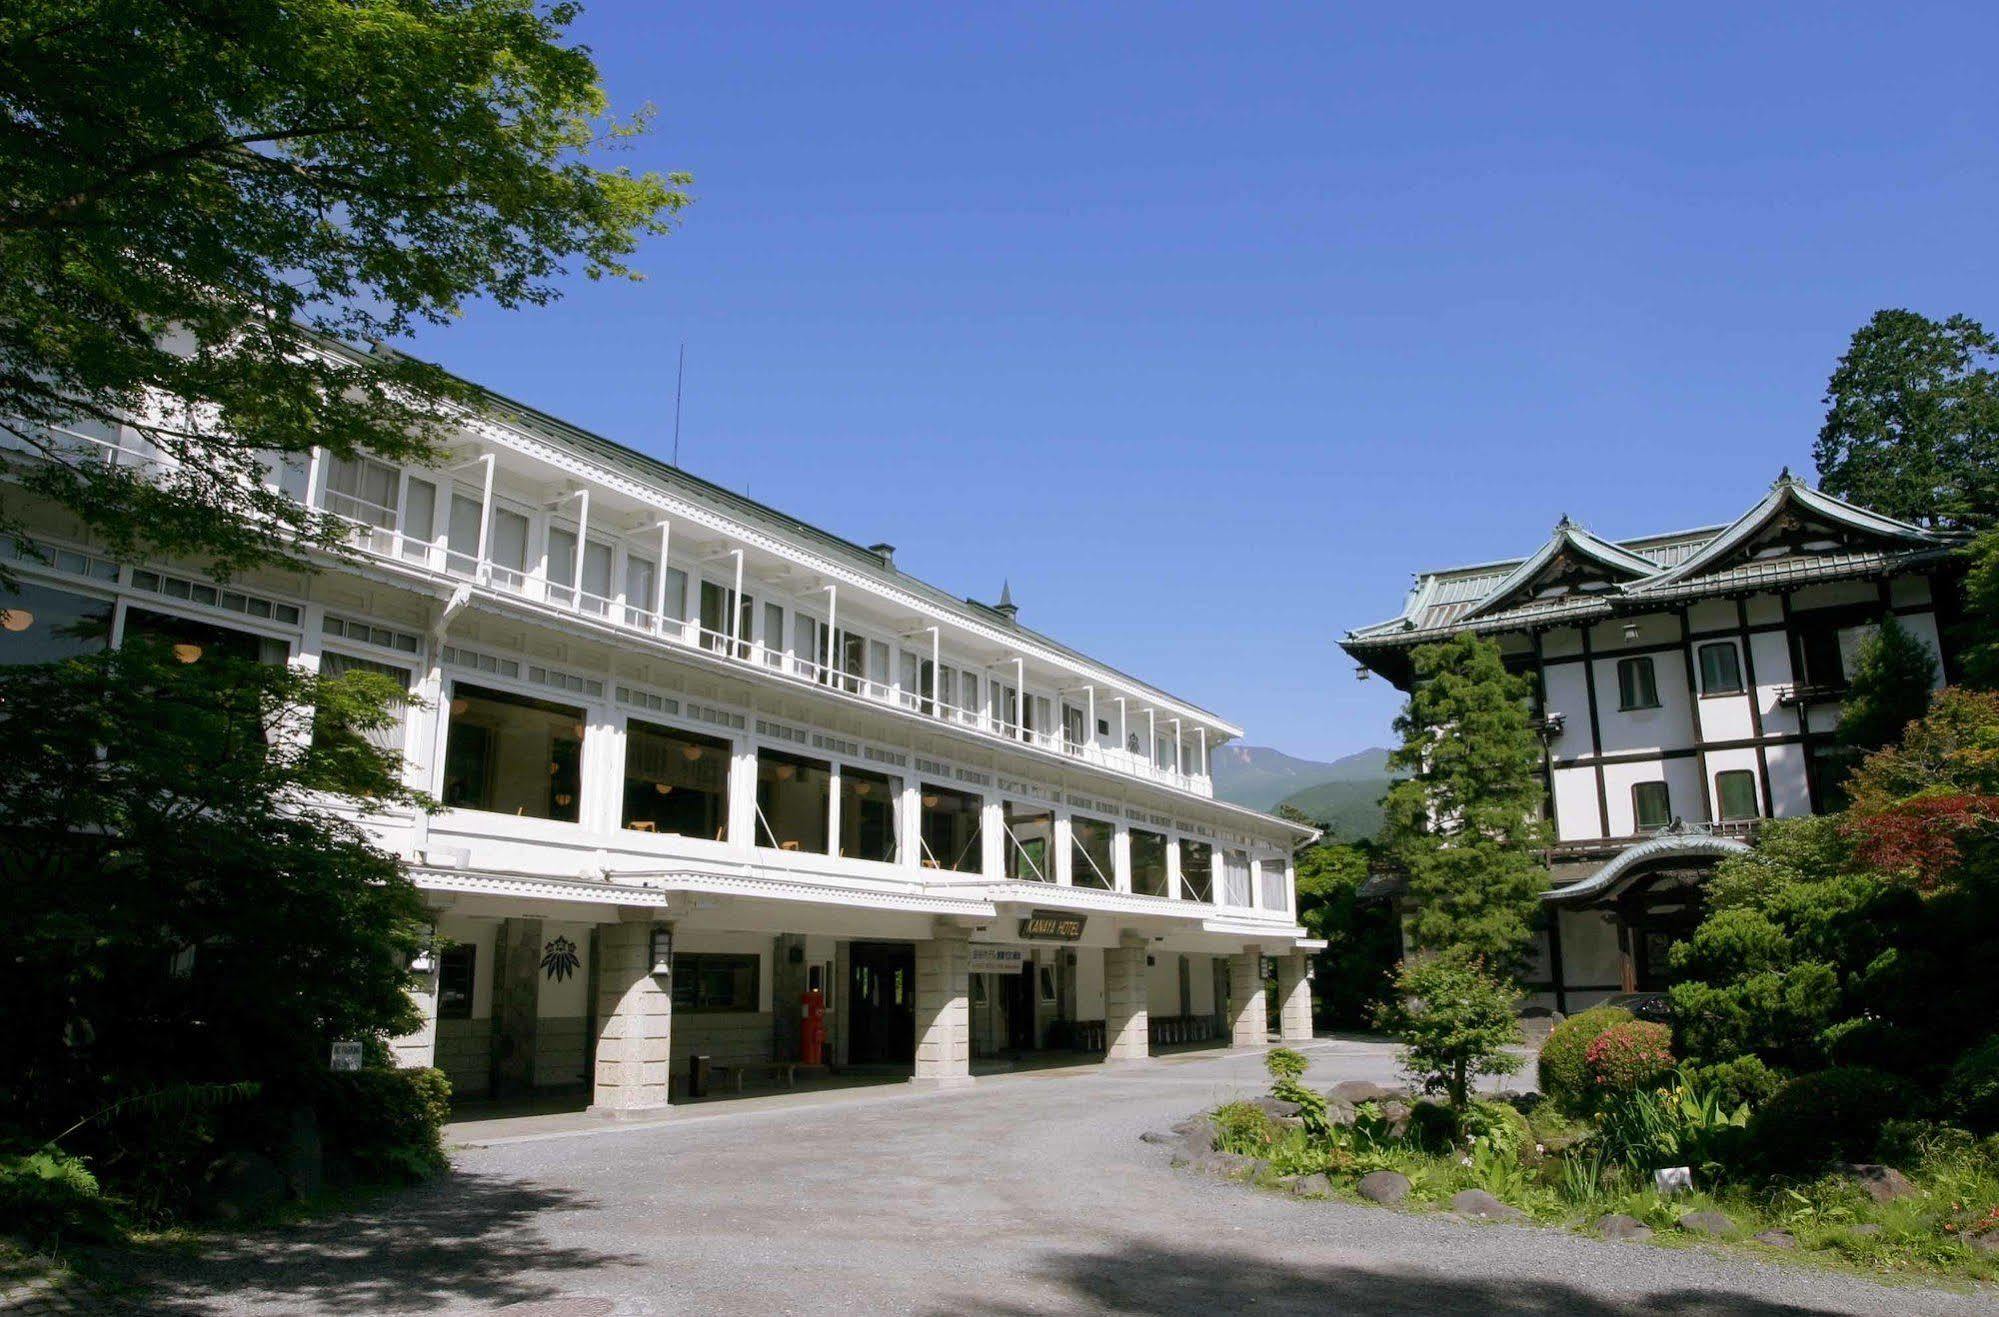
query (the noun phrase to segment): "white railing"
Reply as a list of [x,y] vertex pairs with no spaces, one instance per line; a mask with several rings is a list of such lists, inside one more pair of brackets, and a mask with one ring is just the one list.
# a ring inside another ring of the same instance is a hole
[[1075,742],[1062,729],[1031,729],[978,709],[964,708],[741,637],[566,584],[548,582],[524,571],[405,535],[395,529],[327,509],[353,525],[353,546],[370,554],[427,569],[653,637],[695,647],[804,682],[905,709],[990,736],[1062,754],[1112,771],[1206,795],[1207,778],[1156,765],[1149,757],[1089,740]]

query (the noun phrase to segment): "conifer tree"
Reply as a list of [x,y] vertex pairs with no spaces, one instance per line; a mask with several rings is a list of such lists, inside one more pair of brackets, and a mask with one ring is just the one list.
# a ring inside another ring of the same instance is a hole
[[1840,740],[1857,750],[1870,751],[1898,743],[1906,726],[1922,717],[1928,708],[1939,668],[1929,648],[1890,615],[1885,618],[1880,628],[1861,645],[1849,682],[1839,727]]

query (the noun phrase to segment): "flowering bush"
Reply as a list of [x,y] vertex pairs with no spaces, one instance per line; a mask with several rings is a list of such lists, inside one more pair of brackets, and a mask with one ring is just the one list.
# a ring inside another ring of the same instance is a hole
[[1585,1070],[1593,1104],[1656,1086],[1670,1074],[1676,1063],[1670,1048],[1670,1030],[1664,1025],[1639,1021],[1616,1024],[1593,1040],[1585,1051]]

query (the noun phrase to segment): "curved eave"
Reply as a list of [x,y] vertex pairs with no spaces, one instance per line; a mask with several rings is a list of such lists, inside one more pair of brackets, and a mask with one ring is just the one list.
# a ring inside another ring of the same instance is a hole
[[1696,833],[1660,836],[1624,850],[1585,880],[1544,892],[1543,903],[1553,906],[1573,906],[1584,905],[1613,895],[1642,875],[1651,864],[1678,859],[1722,860],[1730,856],[1750,853],[1752,848],[1744,842],[1731,838]]
[[1953,542],[1950,538],[1908,523],[1856,506],[1819,491],[1788,475],[1779,479],[1762,500],[1685,561],[1645,582],[1635,593],[1654,593],[1717,569],[1717,565],[1749,542],[1787,507],[1794,503],[1830,522],[1861,533],[1899,542],[1908,549],[1946,547]]
[[1469,621],[1489,613],[1534,579],[1565,550],[1571,550],[1610,572],[1632,580],[1659,573],[1660,564],[1607,542],[1565,520],[1537,552],[1519,565],[1462,615],[1462,620]]

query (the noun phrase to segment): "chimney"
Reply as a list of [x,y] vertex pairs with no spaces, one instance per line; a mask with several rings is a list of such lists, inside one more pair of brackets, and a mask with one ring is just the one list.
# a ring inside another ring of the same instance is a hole
[[893,557],[895,550],[895,545],[887,543],[878,543],[868,546],[869,551],[879,556],[885,568],[894,569]]

